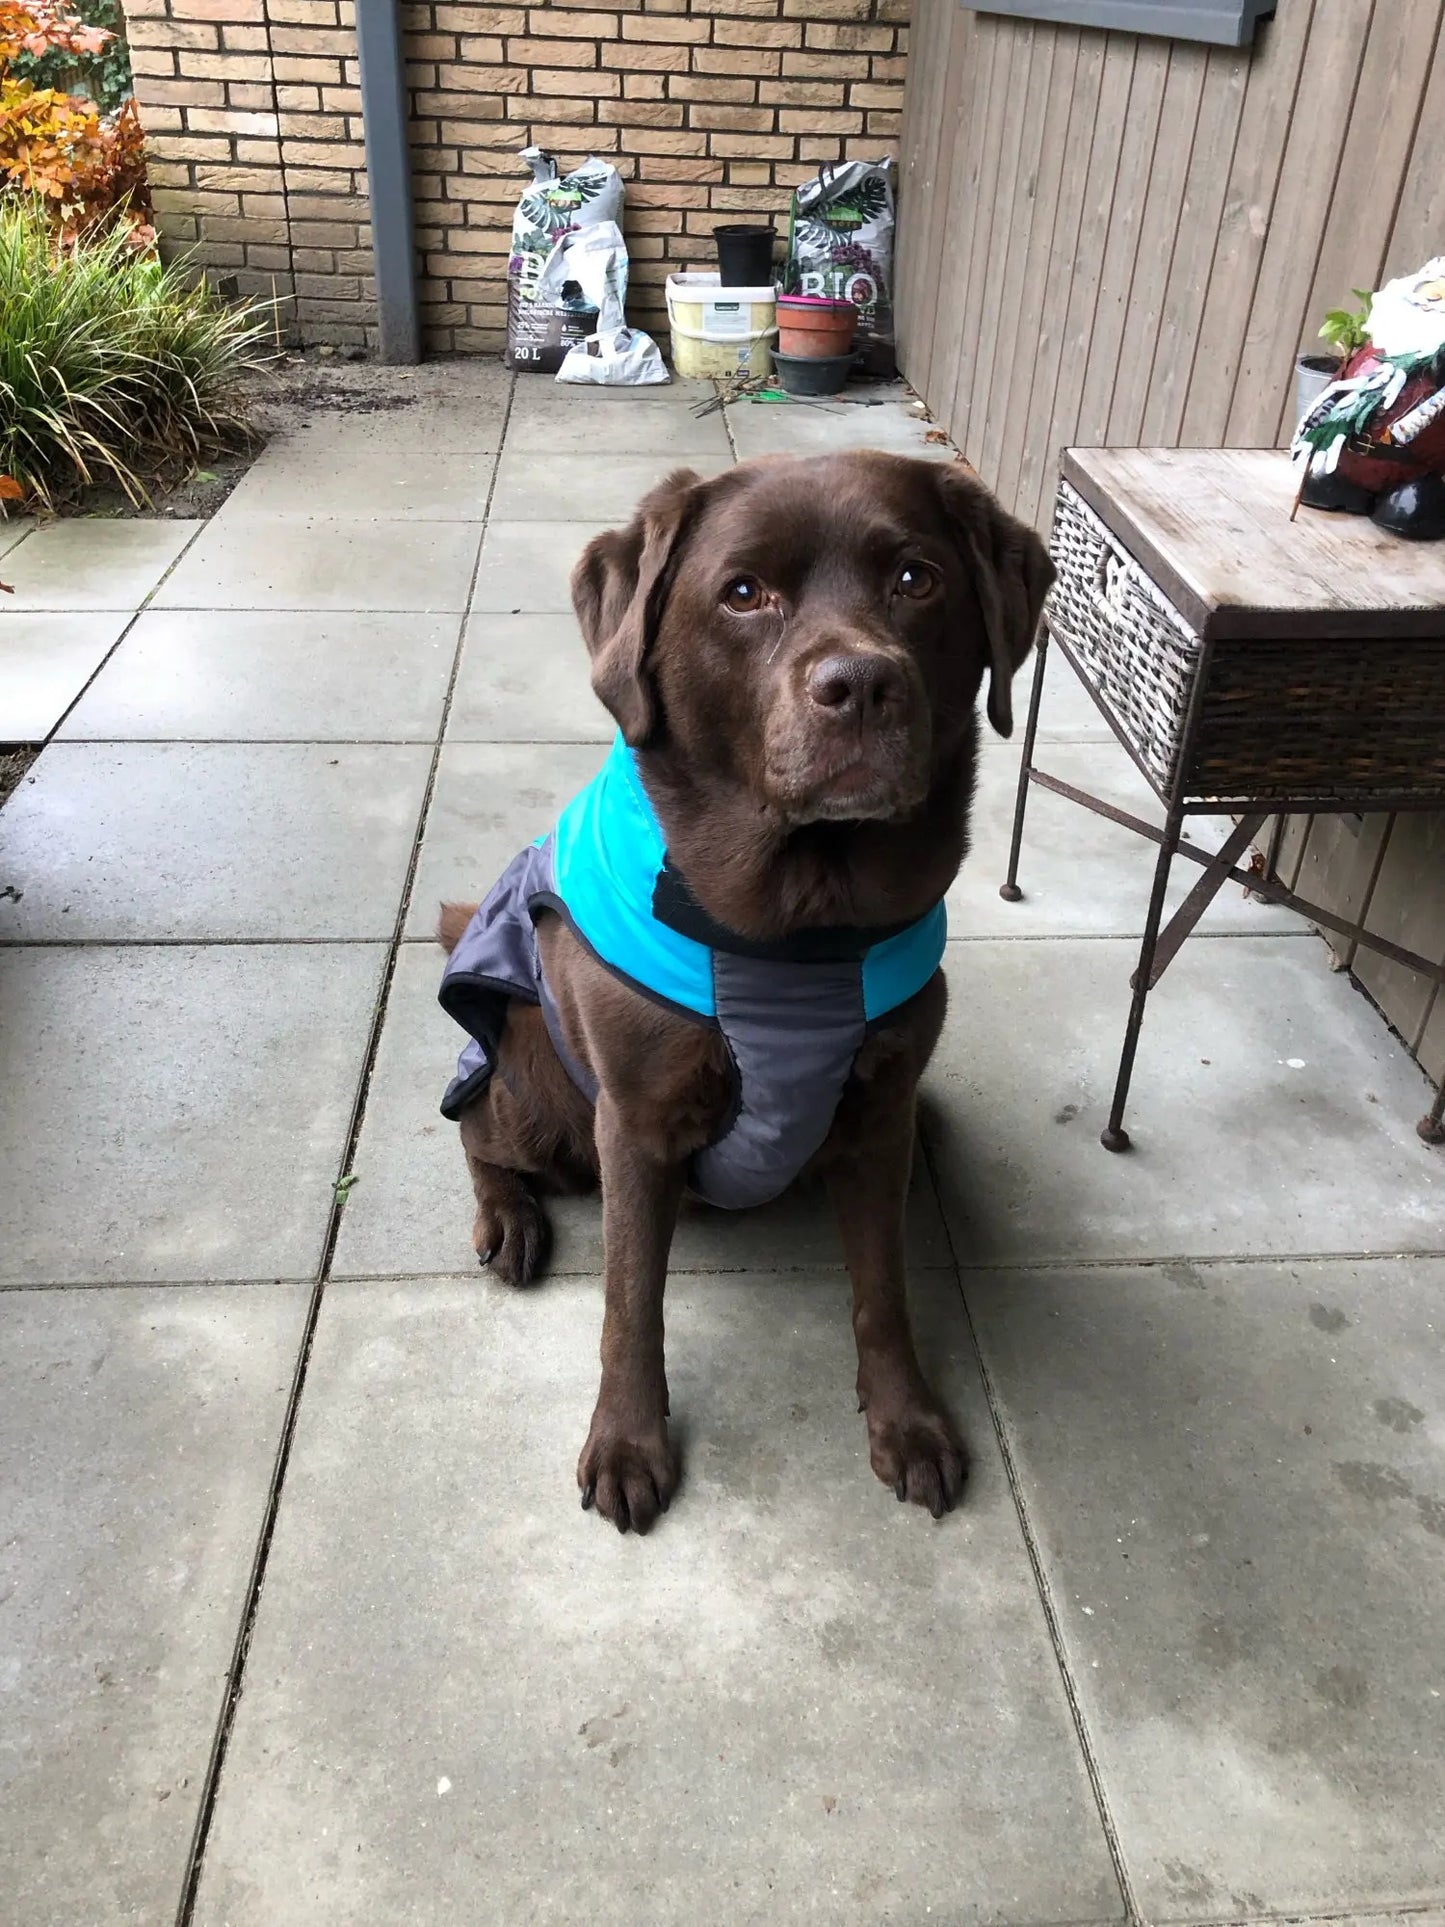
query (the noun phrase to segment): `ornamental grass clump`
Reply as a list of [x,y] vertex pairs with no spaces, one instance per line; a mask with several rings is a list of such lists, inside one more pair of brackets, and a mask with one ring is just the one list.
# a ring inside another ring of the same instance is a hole
[[266,303],[237,308],[224,302],[181,261],[163,263],[149,250],[137,250],[131,230],[115,222],[59,244],[39,200],[0,194],[0,498],[54,508],[96,484],[115,484],[134,504],[148,502],[150,487],[190,470],[206,450],[237,445],[247,434],[239,376],[269,358],[270,312]]

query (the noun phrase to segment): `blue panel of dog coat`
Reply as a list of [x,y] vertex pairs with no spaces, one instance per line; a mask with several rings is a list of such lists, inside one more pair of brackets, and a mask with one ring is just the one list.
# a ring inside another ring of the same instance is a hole
[[514,858],[474,915],[444,968],[439,1001],[470,1036],[441,1107],[454,1120],[482,1094],[495,1066],[508,1006],[515,999],[539,1005],[558,1055],[575,1083],[595,1101],[596,1081],[569,1051],[541,964],[535,921],[544,910],[556,911],[600,962],[629,987],[689,1019],[719,1030],[732,1059],[736,1102],[717,1138],[690,1161],[689,1184],[707,1202],[730,1209],[765,1202],[783,1191],[825,1141],[853,1063],[872,1025],[917,994],[937,971],[943,955],[947,919],[941,901],[921,919],[891,933],[804,932],[776,943],[756,943],[723,929],[705,913],[668,861],[665,837],[632,753],[618,737],[600,773],[566,806],[553,830]]

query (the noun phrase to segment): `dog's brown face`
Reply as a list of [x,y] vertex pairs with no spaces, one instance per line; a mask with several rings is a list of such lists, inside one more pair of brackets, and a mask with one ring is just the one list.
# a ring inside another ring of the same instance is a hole
[[1003,735],[1011,728],[1009,681],[1029,647],[1051,571],[1042,544],[961,470],[945,465],[862,451],[812,459],[774,458],[748,462],[708,482],[682,470],[647,496],[629,528],[595,538],[573,573],[573,597],[593,663],[593,686],[635,748],[666,741],[691,771],[743,788],[768,820],[784,831],[815,823],[893,821],[916,814],[942,770],[973,744],[973,706],[985,672],[990,676],[989,716]]

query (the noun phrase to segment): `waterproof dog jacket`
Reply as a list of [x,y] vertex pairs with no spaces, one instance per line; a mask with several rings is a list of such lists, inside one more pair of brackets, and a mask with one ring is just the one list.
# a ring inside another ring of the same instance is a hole
[[735,1070],[735,1104],[718,1137],[694,1158],[688,1174],[691,1189],[713,1205],[735,1209],[764,1202],[780,1194],[822,1145],[856,1055],[872,1027],[924,987],[941,963],[947,924],[942,902],[917,921],[890,931],[807,931],[777,942],[754,943],[712,920],[668,861],[664,835],[631,751],[618,737],[599,775],[567,805],[552,831],[515,857],[475,914],[444,968],[439,1002],[470,1035],[441,1106],[453,1120],[481,1094],[493,1071],[509,1004],[514,998],[540,1005],[553,1044],[573,1081],[595,1102],[598,1084],[568,1049],[541,964],[534,920],[543,909],[557,912],[608,971],[642,995],[721,1033]]

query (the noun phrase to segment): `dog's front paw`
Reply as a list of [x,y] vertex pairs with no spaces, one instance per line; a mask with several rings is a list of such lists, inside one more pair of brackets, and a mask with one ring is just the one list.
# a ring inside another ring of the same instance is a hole
[[967,1453],[947,1415],[930,1403],[919,1403],[890,1409],[869,1406],[867,1415],[871,1465],[878,1478],[893,1489],[898,1500],[923,1505],[937,1520],[957,1504],[966,1482]]
[[665,1416],[644,1424],[619,1419],[599,1405],[578,1465],[578,1479],[584,1510],[593,1507],[621,1531],[647,1532],[670,1503],[679,1482],[679,1468]]

